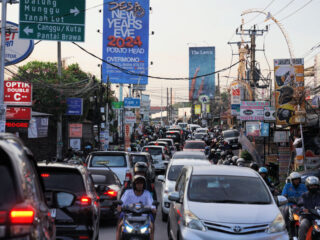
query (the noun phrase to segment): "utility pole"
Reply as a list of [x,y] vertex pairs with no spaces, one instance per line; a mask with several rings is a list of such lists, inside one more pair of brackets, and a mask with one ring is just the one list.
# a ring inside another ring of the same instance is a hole
[[173,120],[173,101],[172,88],[170,88],[170,118],[172,122]]
[[[63,160],[62,157],[63,142],[62,131],[62,113],[60,112],[58,117],[57,128],[57,159],[59,160]],[[61,48],[61,43],[60,40],[57,44],[57,51],[58,69],[58,73],[59,83],[61,86],[62,74],[62,67]],[[61,96],[62,94],[60,90],[60,95],[59,97],[61,103]]]
[[169,90],[167,87],[167,104],[166,108],[167,114],[167,122],[169,125]]

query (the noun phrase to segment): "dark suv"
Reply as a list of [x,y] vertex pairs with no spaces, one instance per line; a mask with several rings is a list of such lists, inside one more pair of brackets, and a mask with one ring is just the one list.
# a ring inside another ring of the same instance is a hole
[[51,218],[49,208],[47,207],[43,193],[43,185],[36,169],[36,164],[31,153],[18,138],[10,134],[0,134],[0,222],[0,239],[55,239],[55,229],[54,220]]
[[72,238],[81,239],[98,239],[99,235],[100,205],[94,186],[92,179],[87,170],[83,165],[79,165],[56,163],[47,163],[43,162],[38,164],[38,167],[45,186],[45,195],[47,203],[51,210],[51,216],[55,218],[55,222],[57,230],[57,239],[68,239]]

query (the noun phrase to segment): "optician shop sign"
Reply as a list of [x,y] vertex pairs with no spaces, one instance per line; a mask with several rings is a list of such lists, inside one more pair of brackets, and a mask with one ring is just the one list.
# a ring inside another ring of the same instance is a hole
[[264,107],[269,106],[269,102],[263,101],[241,101],[240,108],[240,120],[245,121],[251,120],[262,121],[264,120]]
[[29,83],[18,81],[5,81],[4,96],[4,103],[8,105],[13,105],[28,106],[32,105],[32,85]]

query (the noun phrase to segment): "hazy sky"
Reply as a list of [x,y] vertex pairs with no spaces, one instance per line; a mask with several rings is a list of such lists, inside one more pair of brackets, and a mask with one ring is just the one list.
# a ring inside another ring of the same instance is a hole
[[[169,77],[188,77],[188,48],[192,46],[216,46],[216,70],[229,66],[231,62],[231,49],[227,42],[240,40],[239,36],[235,35],[235,29],[241,24],[241,13],[248,9],[258,9],[270,12],[281,22],[287,32],[290,39],[295,57],[306,57],[305,65],[310,67],[313,63],[313,56],[320,48],[307,55],[310,49],[320,42],[320,30],[319,26],[320,14],[320,0],[314,0],[197,0],[151,0],[150,5],[152,9],[150,16],[150,32],[154,31],[155,35],[150,35],[149,52],[149,61],[154,62],[149,71],[150,75]],[[87,0],[87,8],[100,5],[87,11],[86,16],[86,41],[80,45],[99,56],[102,57],[102,34],[97,32],[98,28],[102,31],[102,8],[103,0]],[[288,58],[289,54],[286,42],[277,25],[272,24],[267,34],[263,37],[257,37],[257,48],[262,49],[265,41],[266,55],[272,67],[274,58]],[[161,95],[161,84],[163,91],[163,105],[166,101],[165,95],[167,87],[172,87],[176,101],[186,101],[188,94],[188,81],[170,81],[149,79],[149,84],[146,92],[151,95],[152,105],[160,105]],[[86,54],[72,44],[65,42],[62,46],[62,56],[67,59],[67,64],[78,62],[84,71],[100,76],[99,61]],[[20,64],[24,64],[28,61],[36,60],[45,61],[57,61],[56,42],[43,41],[36,46],[34,51],[29,58]],[[243,17],[245,22],[250,21],[245,27],[249,28],[258,23],[260,28],[264,28],[264,15],[249,14]],[[16,5],[8,5],[8,21],[18,22],[19,11],[17,3]],[[262,69],[268,69],[263,53],[258,51],[257,57]],[[227,86],[227,78],[221,78],[222,85]],[[231,76],[235,76],[236,66],[231,72]],[[294,14],[294,12],[306,4],[308,5]],[[233,56],[233,63],[238,60],[238,56]],[[229,75],[228,70],[220,75]],[[236,45],[232,49],[236,53]],[[293,15],[281,21],[292,13]],[[8,67],[15,71],[15,67]],[[128,91],[126,87],[125,96]]]

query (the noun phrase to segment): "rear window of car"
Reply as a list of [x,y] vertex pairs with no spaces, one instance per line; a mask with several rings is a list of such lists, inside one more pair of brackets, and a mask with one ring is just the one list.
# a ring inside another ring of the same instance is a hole
[[178,133],[166,133],[166,138],[167,138],[178,139],[176,140],[180,139],[180,137]]
[[179,151],[178,153],[173,155],[172,159],[194,159],[205,160],[207,159],[205,155],[206,154],[189,154],[191,153],[181,154]]
[[92,167],[107,167],[105,166],[112,167],[126,167],[127,165],[125,156],[121,155],[107,155],[109,156],[101,155],[94,155],[91,160],[90,165]]
[[201,142],[186,142],[185,147],[183,148],[192,149],[205,149],[205,143]]
[[150,147],[146,147],[145,149],[144,147],[142,151],[145,152],[147,152],[151,155],[161,155],[162,153],[162,148],[156,148]]
[[81,193],[86,192],[84,184],[82,175],[81,174],[77,169],[67,168],[59,168],[47,167],[49,168],[40,167],[40,173],[44,183],[45,189],[46,190],[58,190],[70,192],[75,193]]
[[237,131],[225,131],[227,132],[223,132],[223,137],[225,138],[238,137],[239,136],[239,132]]
[[159,140],[167,143],[168,143],[169,146],[173,146],[172,141],[168,140]]
[[181,171],[183,167],[183,165],[171,165],[171,166],[168,172],[168,180],[175,181],[176,181],[176,180],[181,172]]
[[10,168],[9,165],[3,164],[5,163],[0,163],[0,182],[2,182],[2,184],[0,184],[0,209],[6,209],[10,206],[16,203],[16,197],[17,199],[16,192],[16,188],[15,186],[13,173]]
[[132,165],[133,165],[138,162],[143,162],[148,163],[148,160],[146,156],[142,155],[132,155],[131,160],[132,158]]

